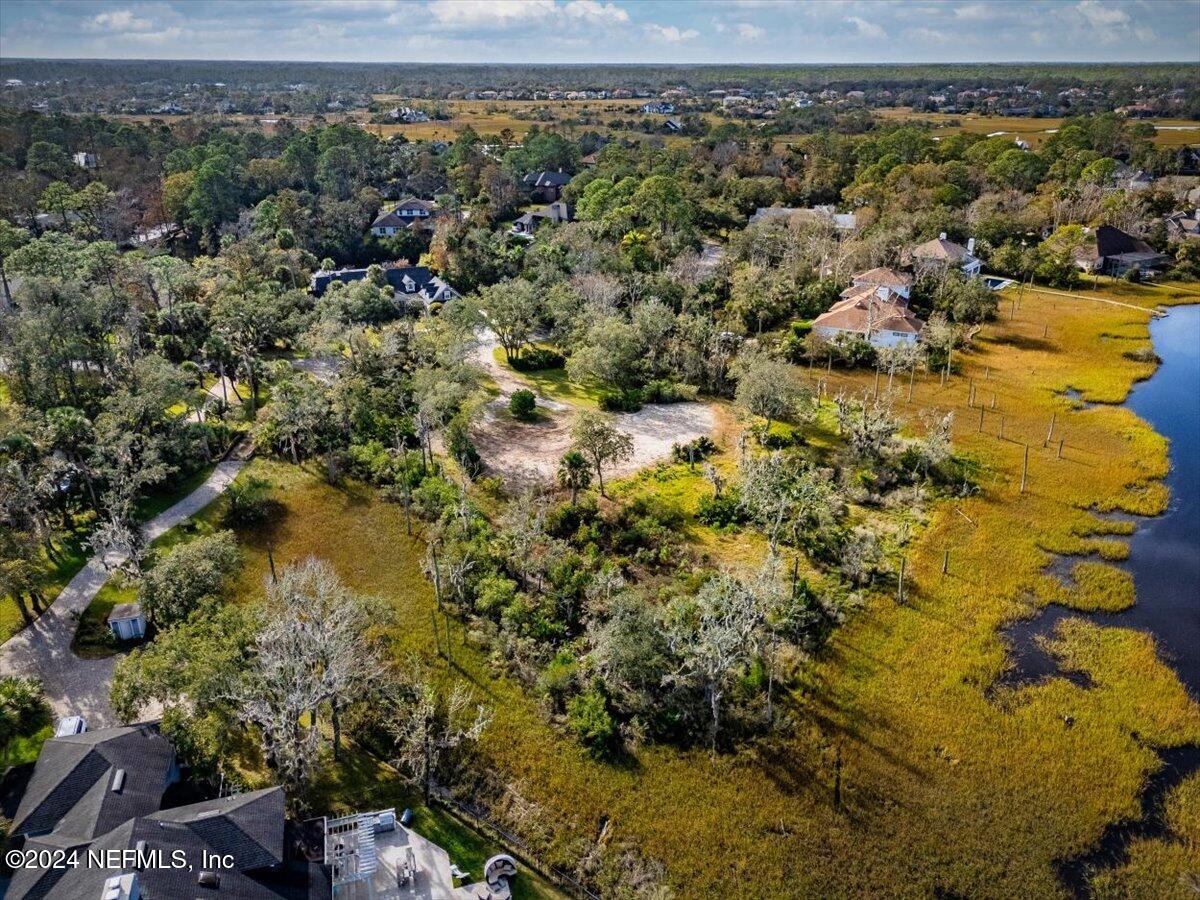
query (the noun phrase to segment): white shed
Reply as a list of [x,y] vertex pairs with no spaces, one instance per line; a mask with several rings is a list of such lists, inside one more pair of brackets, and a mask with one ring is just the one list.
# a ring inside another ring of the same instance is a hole
[[116,605],[108,617],[107,622],[114,636],[119,640],[131,640],[143,638],[145,634],[145,620],[140,605],[136,603],[124,603]]

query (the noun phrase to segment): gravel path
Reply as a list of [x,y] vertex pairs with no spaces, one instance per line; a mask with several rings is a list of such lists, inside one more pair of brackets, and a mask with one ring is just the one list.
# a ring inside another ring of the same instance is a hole
[[[31,675],[41,678],[46,697],[56,716],[75,714],[83,715],[90,729],[118,723],[107,698],[108,686],[117,657],[82,659],[72,654],[71,647],[79,617],[110,577],[105,563],[111,566],[121,562],[115,555],[103,560],[96,554],[63,589],[50,607],[32,624],[0,646],[0,675]],[[249,453],[235,448],[228,458],[218,464],[206,481],[188,496],[150,520],[143,528],[147,540],[153,540],[198,512],[218,497],[247,462]]]
[[[472,435],[486,464],[512,487],[523,488],[553,480],[561,457],[571,445],[571,428],[578,411],[573,405],[538,395],[537,403],[544,416],[538,422],[522,423],[503,413],[514,390],[532,387],[518,375],[496,361],[493,350],[498,346],[493,335],[486,334],[475,351],[474,359],[496,383],[501,395],[487,405],[472,430]],[[632,458],[604,472],[605,480],[625,476],[669,456],[674,443],[684,443],[714,432],[717,422],[713,407],[699,402],[647,405],[637,412],[614,414],[610,417],[614,425],[632,438],[634,451]]]

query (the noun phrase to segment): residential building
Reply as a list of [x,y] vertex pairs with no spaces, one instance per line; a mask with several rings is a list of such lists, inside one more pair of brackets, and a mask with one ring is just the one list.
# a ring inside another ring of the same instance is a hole
[[542,171],[527,174],[523,179],[524,186],[530,191],[533,198],[549,204],[560,199],[562,188],[570,182],[573,176],[558,169],[558,171]]
[[847,297],[865,287],[877,288],[882,287],[888,288],[906,301],[909,299],[914,277],[907,273],[900,272],[888,267],[877,267],[870,270],[854,275],[852,281],[852,286],[842,293],[842,297]]
[[545,224],[558,224],[574,221],[573,206],[563,201],[557,201],[540,209],[524,214],[514,222],[511,233],[516,236],[526,238],[531,238],[539,227]]
[[84,152],[77,152],[73,154],[72,159],[75,165],[81,168],[88,169],[95,169],[99,167],[99,159],[95,154]]
[[831,341],[843,335],[859,337],[876,347],[887,347],[917,341],[925,323],[909,310],[907,298],[888,287],[867,285],[855,289],[814,320],[811,327],[815,333]]
[[1180,239],[1186,238],[1195,239],[1200,238],[1200,207],[1189,212],[1180,212],[1169,215],[1164,218],[1168,234],[1171,238]]
[[857,216],[852,213],[837,213],[833,205],[819,205],[809,208],[775,207],[757,208],[755,213],[750,216],[749,224],[772,220],[799,221],[814,221],[829,225],[840,231],[854,231],[857,227]]
[[682,132],[684,127],[681,121],[677,119],[670,118],[663,122],[662,127],[665,131],[672,133],[678,133]]
[[939,268],[957,267],[967,277],[977,277],[982,267],[982,262],[974,254],[975,239],[971,238],[965,247],[947,239],[947,234],[943,231],[939,237],[912,248],[907,255],[912,264],[918,271]]
[[1167,269],[1171,263],[1171,257],[1156,251],[1144,241],[1112,226],[1103,225],[1095,228],[1094,241],[1079,250],[1074,257],[1077,266],[1085,271],[1115,276],[1120,276],[1133,269],[1144,275],[1155,275]]
[[409,814],[398,817],[394,809],[300,823],[287,820],[283,789],[274,787],[171,807],[168,789],[179,777],[174,748],[153,723],[85,732],[81,728],[63,727],[43,747],[12,823],[14,848],[45,854],[46,866],[17,867],[4,895],[11,900],[173,900],[178,897],[240,900],[369,900],[410,896],[446,900],[509,900],[517,865],[504,853],[489,858],[475,880],[451,861],[448,852],[408,827]]
[[333,899],[338,900],[416,896],[446,900],[509,900],[512,895],[509,882],[517,870],[513,858],[503,853],[488,859],[478,881],[470,884],[471,875],[452,863],[446,851],[409,828],[403,815],[398,821],[395,808],[319,821],[324,838],[324,862],[329,867]]
[[649,102],[640,107],[642,114],[672,115],[675,111],[675,107],[673,103],[667,102]]
[[439,210],[436,202],[423,200],[413,197],[409,197],[402,200],[387,211],[380,214],[372,224],[370,229],[372,234],[379,237],[392,236],[410,228],[416,222],[427,220]]
[[[387,283],[392,287],[398,305],[407,305],[411,302],[419,302],[427,308],[434,303],[443,303],[458,299],[461,295],[444,281],[435,275],[426,266],[412,266],[401,263],[385,263],[382,267]],[[351,283],[367,278],[368,268],[322,270],[313,274],[310,284],[310,292],[321,297],[333,282]]]

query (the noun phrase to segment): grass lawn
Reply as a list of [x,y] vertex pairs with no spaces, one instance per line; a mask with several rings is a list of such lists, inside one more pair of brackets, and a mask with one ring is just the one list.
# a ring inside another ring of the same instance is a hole
[[[663,862],[680,896],[700,896],[738,883],[746,896],[1059,896],[1053,861],[1091,847],[1108,823],[1138,814],[1140,787],[1159,763],[1153,748],[1200,741],[1200,710],[1142,633],[1084,623],[1061,631],[1052,646],[1069,668],[1090,674],[1090,689],[1060,679],[995,695],[989,689],[1008,663],[998,627],[1053,600],[1091,607],[1098,601],[1086,587],[1078,597],[1056,591],[1040,572],[1053,552],[1087,547],[1098,521],[1089,508],[1154,513],[1165,505],[1166,442],[1127,410],[1107,404],[1080,410],[1061,395],[1072,386],[1088,400],[1116,403],[1154,367],[1123,355],[1148,343],[1148,311],[1027,290],[1015,316],[987,326],[947,386],[931,375],[918,378],[911,404],[904,385],[895,392],[895,409],[915,426],[922,410],[956,410],[956,445],[979,462],[985,476],[977,495],[937,506],[908,549],[910,601],[901,608],[889,597],[875,597],[804,670],[787,707],[795,727],[728,757],[661,747],[637,748],[622,766],[594,762],[546,723],[537,704],[456,637],[452,670],[433,653],[432,590],[419,573],[420,543],[404,535],[402,511],[352,483],[335,489],[303,470],[259,461],[251,469],[276,481],[286,513],[270,530],[277,563],[314,553],[329,559],[354,587],[389,599],[398,619],[390,632],[396,654],[418,653],[447,677],[465,677],[497,712],[482,747],[489,764],[553,825],[540,855],[555,865],[574,863],[578,839],[591,837],[606,816],[612,836]],[[1169,840],[1135,845],[1129,866],[1113,876],[1129,896],[1148,896],[1155,859],[1196,853]],[[677,470],[619,490],[662,490],[684,504],[707,486]],[[1120,287],[1113,290],[1122,301],[1147,308],[1181,298],[1197,286]],[[262,592],[267,534],[246,536],[248,562],[239,587],[246,596]],[[1200,818],[1200,791],[1192,777],[1170,799],[1182,821]],[[861,392],[872,375],[834,371],[828,389]],[[966,404],[969,381],[989,405],[982,433]],[[1041,445],[1052,416],[1065,443],[1062,460]],[[1081,579],[1111,599],[1105,568],[1089,568]],[[731,557],[751,564],[758,555],[752,542],[740,542]],[[1029,489],[1018,490],[1024,445],[1030,444]],[[833,803],[834,759],[841,758],[841,806]],[[692,524],[697,541],[712,540],[715,557],[725,536],[707,536]],[[949,574],[940,573],[945,549],[952,551]]]
[[526,383],[538,395],[565,402],[581,407],[594,409],[598,407],[598,402],[602,389],[598,384],[586,384],[570,380],[565,367],[535,371],[519,371],[513,368],[507,363],[502,348],[498,347],[492,352],[496,362]]

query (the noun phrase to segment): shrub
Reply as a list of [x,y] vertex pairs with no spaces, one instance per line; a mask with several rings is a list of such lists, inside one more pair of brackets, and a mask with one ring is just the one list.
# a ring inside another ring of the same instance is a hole
[[534,418],[536,409],[536,399],[534,393],[527,389],[521,389],[516,391],[511,395],[508,407],[513,416],[522,421],[529,421]]
[[226,509],[224,515],[225,524],[233,526],[249,526],[260,524],[268,517],[271,507],[270,493],[271,485],[268,480],[255,476],[249,476],[243,479],[235,480],[226,490]]
[[650,403],[671,403],[695,400],[697,395],[696,386],[679,384],[666,379],[657,379],[648,383],[641,392],[643,402]]
[[537,371],[564,368],[565,360],[561,354],[548,348],[534,347],[522,351],[511,363],[512,367],[519,371]]
[[574,697],[568,702],[568,725],[588,752],[594,756],[603,757],[611,754],[615,748],[618,735],[617,723],[609,711],[607,699],[598,687],[594,686],[589,690]]
[[742,522],[744,518],[739,497],[731,491],[719,497],[705,495],[698,501],[697,517],[702,523],[714,527],[728,527]]
[[623,390],[606,390],[600,394],[598,402],[601,409],[608,412],[636,412],[642,408],[643,400],[641,392],[636,389],[625,389]]
[[678,462],[684,463],[699,462],[717,452],[718,447],[708,436],[701,436],[692,441],[682,445],[677,443],[672,445],[672,456]]
[[15,676],[0,677],[0,746],[6,745],[14,736],[31,734],[49,720],[40,682],[34,678]]
[[538,690],[549,699],[556,710],[562,710],[567,696],[575,689],[579,666],[578,660],[570,650],[564,649],[559,651],[539,676],[538,683]]

